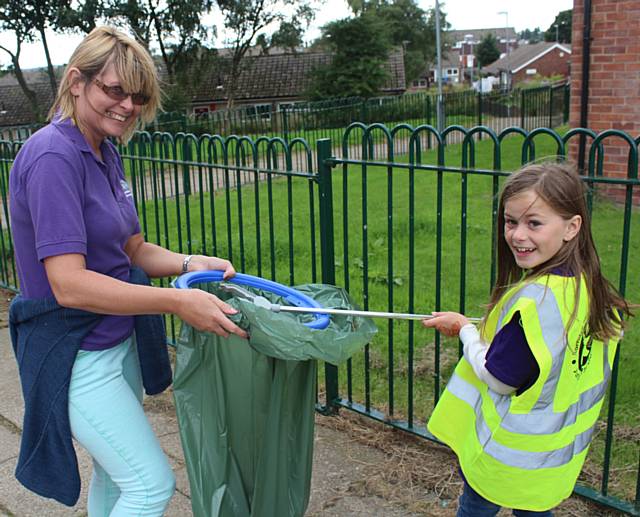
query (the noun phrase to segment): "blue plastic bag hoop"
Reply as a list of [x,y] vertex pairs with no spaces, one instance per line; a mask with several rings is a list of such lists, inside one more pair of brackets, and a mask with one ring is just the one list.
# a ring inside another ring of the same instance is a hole
[[[320,304],[308,296],[294,289],[270,280],[246,274],[238,273],[233,277],[223,281],[227,282],[234,283],[243,286],[247,286],[273,293],[282,297],[291,305],[302,307],[323,308]],[[195,284],[210,282],[219,282],[223,280],[223,271],[219,270],[207,270],[205,271],[197,271],[184,274],[178,277],[174,284],[176,288],[186,289]],[[314,320],[303,324],[310,328],[320,330],[324,329],[329,325],[330,319],[328,314],[313,314]]]

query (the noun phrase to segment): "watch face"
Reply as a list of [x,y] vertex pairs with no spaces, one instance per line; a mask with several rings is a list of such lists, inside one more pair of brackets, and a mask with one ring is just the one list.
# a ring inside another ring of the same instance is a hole
[[188,267],[190,262],[192,258],[192,255],[188,255],[188,257],[187,255],[183,261],[182,270],[182,272],[183,274],[188,272]]

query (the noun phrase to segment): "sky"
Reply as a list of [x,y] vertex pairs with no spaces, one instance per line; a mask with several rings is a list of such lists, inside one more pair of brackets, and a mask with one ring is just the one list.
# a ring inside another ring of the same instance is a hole
[[[502,27],[506,25],[513,27],[518,31],[539,27],[544,31],[552,24],[558,12],[572,8],[574,0],[538,0],[534,2],[501,0],[446,0],[439,3],[442,10],[447,13],[447,19],[453,29],[468,29]],[[305,41],[310,41],[320,36],[320,27],[330,21],[350,16],[350,11],[345,0],[326,0],[317,12],[315,21],[305,35]],[[49,32],[47,37],[54,64],[66,64],[73,50],[82,39],[81,35],[62,35]],[[46,63],[41,43],[23,45],[20,62],[23,69],[45,66]],[[0,33],[0,45],[15,51],[15,42],[11,33]],[[425,10],[435,7],[435,0],[418,0],[418,5]],[[0,49],[0,64],[5,65],[10,62],[7,53]]]

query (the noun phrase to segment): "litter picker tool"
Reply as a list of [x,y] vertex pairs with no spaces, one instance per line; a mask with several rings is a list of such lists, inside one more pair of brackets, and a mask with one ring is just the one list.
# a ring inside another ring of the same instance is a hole
[[[267,309],[274,312],[305,313],[315,315],[314,320],[304,324],[309,327],[316,329],[323,329],[328,327],[330,315],[354,316],[406,320],[421,320],[434,318],[433,314],[418,314],[325,308],[308,296],[290,287],[262,278],[240,273],[228,279],[223,279],[223,272],[218,270],[209,270],[187,273],[179,276],[173,284],[178,288],[188,288],[199,283],[212,282],[218,282],[220,289],[237,297],[251,302],[257,306]],[[283,305],[273,303],[263,296],[254,293],[245,288],[245,286],[254,288],[273,293],[281,297],[291,305]],[[481,318],[468,318],[471,323],[479,323]]]
[[[237,285],[225,282],[221,282],[219,285],[222,290],[235,296],[252,302],[257,306],[276,312],[305,313],[332,315],[355,316],[392,319],[411,320],[421,320],[435,318],[430,314],[418,314],[355,310],[314,307],[305,307],[274,304],[264,297],[253,293]],[[473,323],[477,323],[482,320],[479,318],[467,318]]]

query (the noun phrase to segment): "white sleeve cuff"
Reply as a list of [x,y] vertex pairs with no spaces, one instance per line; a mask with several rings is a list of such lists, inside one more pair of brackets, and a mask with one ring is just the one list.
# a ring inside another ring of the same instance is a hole
[[469,362],[478,378],[488,385],[491,390],[502,395],[508,395],[516,391],[516,388],[505,384],[498,380],[487,370],[485,365],[488,348],[487,344],[483,342],[477,329],[473,324],[467,324],[460,329],[459,336],[464,346],[464,357]]

